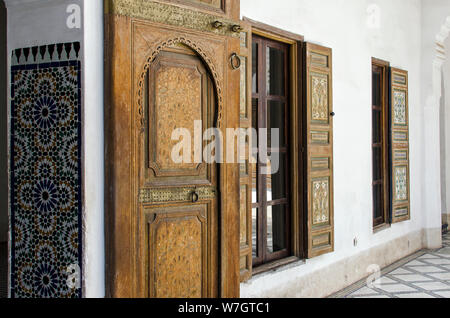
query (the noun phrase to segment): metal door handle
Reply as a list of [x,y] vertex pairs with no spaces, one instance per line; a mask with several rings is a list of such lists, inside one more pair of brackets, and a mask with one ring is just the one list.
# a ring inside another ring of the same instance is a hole
[[241,60],[239,56],[235,53],[233,53],[230,58],[231,67],[235,70],[240,68],[241,64]]
[[199,201],[199,195],[196,191],[195,189],[194,192],[192,194],[192,202],[195,203]]

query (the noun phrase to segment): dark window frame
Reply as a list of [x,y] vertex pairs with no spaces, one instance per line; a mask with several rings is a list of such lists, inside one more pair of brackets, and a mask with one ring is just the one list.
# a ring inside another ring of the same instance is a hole
[[[372,139],[371,143],[372,147],[372,193],[373,197],[372,201],[373,213],[372,211],[373,227],[375,230],[390,225],[389,211],[390,197],[390,175],[389,152],[389,133],[390,129],[389,116],[389,77],[390,63],[376,58],[372,58],[372,100],[371,104],[372,124]],[[378,87],[375,81],[376,73],[379,76]],[[374,117],[377,113],[381,114],[377,122]],[[375,149],[379,149],[378,156]],[[378,139],[374,139],[376,135]]]
[[[267,200],[267,184],[268,176],[261,174],[261,170],[265,165],[257,163],[257,203],[252,203],[252,209],[257,209],[257,256],[253,258],[253,267],[259,266],[286,258],[291,255],[291,212],[290,191],[291,185],[290,178],[289,141],[290,125],[289,121],[290,103],[290,91],[289,87],[290,69],[290,58],[289,45],[257,35],[253,35],[253,42],[258,44],[258,61],[263,62],[257,64],[257,91],[253,90],[252,97],[252,105],[255,100],[258,106],[257,113],[257,122],[256,126],[259,128],[267,128],[267,124],[269,103],[273,101],[283,102],[285,106],[284,126],[285,134],[285,146],[276,149],[268,148],[269,152],[278,152],[285,155],[286,159],[285,164],[285,198],[271,201]],[[268,208],[276,205],[285,206],[285,240],[286,248],[275,252],[269,253],[267,239],[267,216]],[[284,52],[284,95],[270,95],[267,88],[266,55],[266,48],[273,48]]]
[[[304,93],[304,73],[306,57],[304,55],[304,36],[277,28],[258,21],[243,17],[243,21],[249,25],[251,29],[252,37],[258,36],[276,41],[282,43],[287,44],[289,48],[290,57],[288,65],[289,71],[289,76],[288,83],[290,92],[289,101],[289,110],[290,114],[289,123],[290,128],[288,132],[289,136],[289,146],[291,150],[288,158],[289,162],[287,169],[290,179],[290,216],[291,220],[290,229],[291,233],[289,242],[290,244],[290,256],[264,264],[258,265],[251,265],[252,269],[252,275],[258,275],[267,271],[279,268],[306,258],[308,246],[307,227],[307,211],[306,162],[306,146],[305,142],[306,124],[306,118]],[[249,87],[252,87],[252,83],[249,83]],[[252,172],[256,170],[252,167]],[[256,181],[253,178],[252,183]]]

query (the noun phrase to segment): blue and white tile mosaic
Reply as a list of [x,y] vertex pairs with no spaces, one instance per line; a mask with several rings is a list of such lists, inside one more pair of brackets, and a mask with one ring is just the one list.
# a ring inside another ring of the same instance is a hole
[[81,168],[81,65],[79,57],[80,45],[78,42],[51,45],[15,50],[12,55],[11,80],[11,145],[10,180],[12,241],[11,252],[11,297],[22,298],[81,297],[81,289],[77,280],[81,275],[81,215],[82,211]]

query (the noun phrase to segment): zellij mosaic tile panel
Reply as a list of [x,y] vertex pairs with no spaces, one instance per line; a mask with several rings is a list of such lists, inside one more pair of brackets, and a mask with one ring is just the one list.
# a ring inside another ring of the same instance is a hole
[[81,150],[81,64],[79,59],[80,43],[65,43],[17,50],[13,51],[11,73],[11,164],[11,221],[12,227],[11,266],[11,297],[22,298],[81,297],[80,278],[81,274]]

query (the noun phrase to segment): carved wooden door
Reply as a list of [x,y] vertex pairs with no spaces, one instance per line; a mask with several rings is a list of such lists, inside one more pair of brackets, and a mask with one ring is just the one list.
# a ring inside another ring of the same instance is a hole
[[[227,144],[226,128],[239,128],[239,52],[240,46],[239,1],[167,0],[150,1],[106,0],[106,9],[106,154],[107,282],[107,295],[113,297],[239,297],[239,168],[237,164],[213,164],[203,160],[203,150],[212,140],[203,141],[203,134],[208,128],[219,127],[223,134],[223,145]],[[235,150],[223,146],[223,158]]]
[[[140,189],[140,201],[142,205],[145,228],[143,235],[145,239],[142,248],[145,259],[145,265],[147,295],[152,298],[195,297],[218,297],[218,204],[217,173],[216,164],[208,164],[201,160],[202,151],[206,145],[202,144],[204,130],[214,127],[216,120],[216,98],[213,80],[200,58],[195,52],[183,44],[178,44],[161,51],[150,66],[145,83],[144,103],[148,126],[140,137],[144,143],[144,151],[140,165],[142,175]],[[183,137],[189,146],[178,152],[176,147],[179,141],[171,139],[172,135],[177,129],[185,132]],[[195,144],[203,146],[195,151]],[[180,154],[181,163],[176,157]]]

